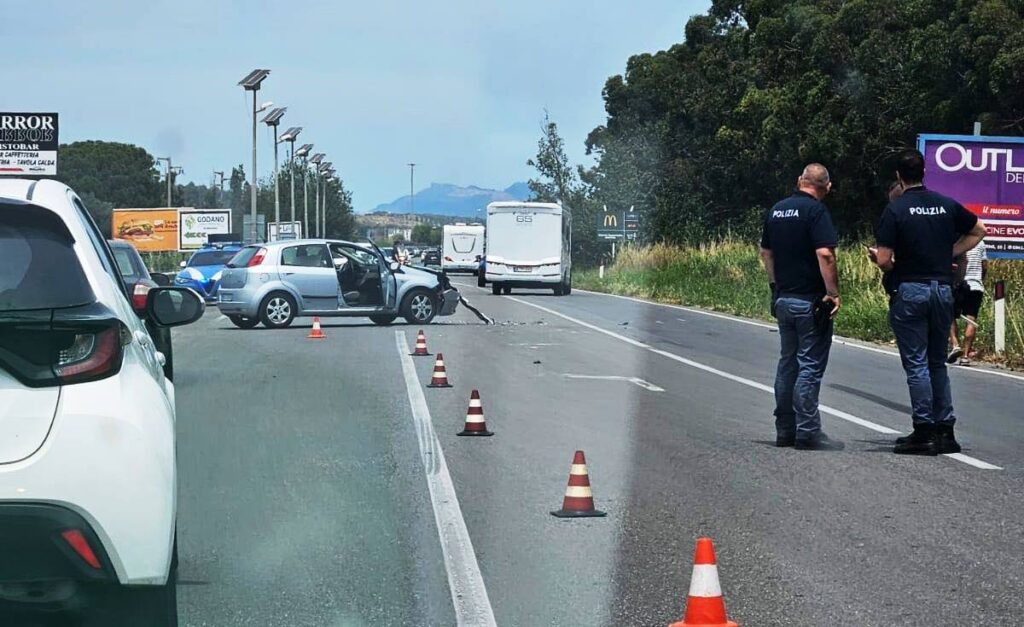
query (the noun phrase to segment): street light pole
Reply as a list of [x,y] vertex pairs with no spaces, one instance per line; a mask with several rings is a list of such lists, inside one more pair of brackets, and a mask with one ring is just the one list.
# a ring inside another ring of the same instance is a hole
[[256,117],[258,112],[257,105],[257,93],[263,80],[270,74],[269,70],[256,69],[238,83],[247,91],[252,91],[252,166],[250,192],[251,196],[251,237],[253,242],[258,241],[257,211],[257,121]]
[[273,129],[274,141],[274,183],[275,205],[275,215],[274,222],[279,224],[280,218],[279,180],[278,157],[278,146],[279,142],[278,127],[281,119],[286,111],[286,107],[273,109],[262,121]]
[[414,214],[414,171],[415,163],[409,163],[410,171],[410,214]]
[[304,231],[309,234],[308,227],[309,227],[308,220],[308,171],[306,154],[303,154],[303,195],[304,217]]
[[167,199],[165,207],[171,207],[171,178],[172,164],[171,157],[161,157],[156,159],[159,161],[167,161],[167,170],[166,174],[167,184],[167,190],[166,195]]
[[290,170],[290,192],[291,200],[290,205],[291,209],[290,214],[290,221],[295,222],[295,193],[294,170],[294,138],[290,143],[289,172]]

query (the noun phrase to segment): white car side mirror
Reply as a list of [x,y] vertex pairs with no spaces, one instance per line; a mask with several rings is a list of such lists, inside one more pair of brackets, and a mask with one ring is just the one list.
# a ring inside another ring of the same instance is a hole
[[179,267],[181,268],[185,268],[187,264],[184,260],[179,263]]

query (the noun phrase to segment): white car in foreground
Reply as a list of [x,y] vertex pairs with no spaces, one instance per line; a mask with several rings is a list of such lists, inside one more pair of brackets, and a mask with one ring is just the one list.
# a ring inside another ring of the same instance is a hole
[[[68,610],[101,617],[103,625],[176,626],[176,484],[174,388],[161,369],[163,359],[133,307],[108,246],[79,199],[69,187],[51,180],[0,179],[0,557],[0,625],[10,613],[27,609]],[[203,315],[203,300],[188,288],[160,287],[132,296],[145,298],[147,319],[168,327],[191,322]]]

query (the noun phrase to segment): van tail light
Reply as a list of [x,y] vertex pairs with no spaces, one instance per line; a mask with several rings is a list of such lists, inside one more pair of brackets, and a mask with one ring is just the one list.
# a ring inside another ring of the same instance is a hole
[[148,294],[151,288],[150,286],[142,282],[137,282],[134,286],[132,294],[132,305],[137,314],[144,314],[146,309]]
[[261,265],[266,255],[267,251],[265,248],[260,248],[252,257],[248,262],[247,267],[252,267]]
[[43,387],[78,383],[106,378],[119,372],[123,358],[123,347],[134,339],[127,327],[103,305],[95,303],[81,307],[0,315],[0,366],[26,385],[32,387]]
[[102,568],[101,564],[95,553],[82,532],[77,529],[69,529],[62,532],[61,536],[74,551],[80,557],[92,568],[98,570]]

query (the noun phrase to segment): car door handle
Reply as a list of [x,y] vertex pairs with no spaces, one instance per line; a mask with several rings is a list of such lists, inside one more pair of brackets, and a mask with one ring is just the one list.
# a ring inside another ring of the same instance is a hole
[[284,272],[283,274],[287,276],[290,276],[296,274],[295,272]]

